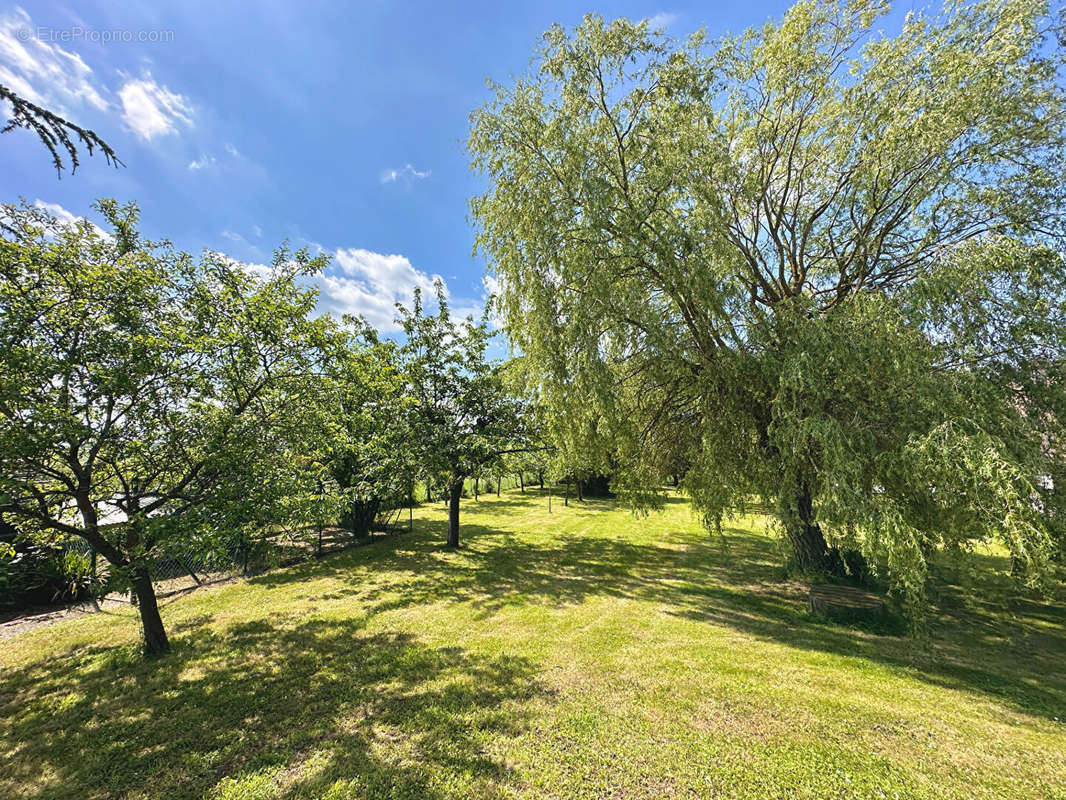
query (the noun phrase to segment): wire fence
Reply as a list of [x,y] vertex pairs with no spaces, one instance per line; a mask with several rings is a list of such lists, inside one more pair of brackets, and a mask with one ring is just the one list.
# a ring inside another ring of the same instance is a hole
[[[410,522],[410,505],[380,512],[370,535],[359,535],[334,524],[294,531],[278,530],[238,543],[221,551],[203,552],[195,550],[159,555],[153,561],[150,569],[157,596],[164,597],[205,585],[252,574],[372,543],[382,538],[408,530]],[[525,473],[488,474],[464,481],[463,496],[471,498],[511,489],[534,489],[543,479],[543,474]],[[87,583],[106,587],[109,565],[84,539],[74,538],[64,543],[62,550],[82,555],[87,561]],[[447,501],[447,492],[444,487],[431,487],[421,482],[414,488],[414,497],[431,502]],[[130,602],[129,592],[108,592],[107,600]]]
[[[294,531],[274,531],[219,551],[203,553],[192,550],[182,553],[161,555],[155,558],[150,569],[157,596],[164,597],[193,589],[199,586],[263,572],[275,568],[365,545],[408,530],[408,507],[383,512],[369,535],[359,535],[340,527],[331,525]],[[109,563],[96,553],[89,543],[81,539],[72,539],[64,544],[64,550],[81,554],[89,560],[89,574],[96,584],[106,586]],[[130,602],[129,593],[110,592],[106,599]]]

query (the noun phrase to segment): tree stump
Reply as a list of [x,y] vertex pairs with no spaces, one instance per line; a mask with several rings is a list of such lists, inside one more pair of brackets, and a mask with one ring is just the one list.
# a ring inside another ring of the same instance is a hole
[[881,598],[871,593],[854,587],[827,584],[812,586],[809,595],[810,612],[829,617],[851,619],[876,618],[884,613],[884,603]]

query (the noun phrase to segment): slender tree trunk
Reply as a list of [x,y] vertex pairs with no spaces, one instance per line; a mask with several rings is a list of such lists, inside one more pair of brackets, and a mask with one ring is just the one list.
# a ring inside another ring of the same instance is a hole
[[570,483],[569,478],[565,483],[564,506],[568,507],[569,495],[570,487]]
[[577,499],[579,502],[583,502],[582,482],[579,479],[576,483],[576,487]]
[[151,655],[160,655],[169,651],[170,646],[159,612],[156,597],[149,573],[145,568],[138,568],[133,575],[132,589],[136,598],[142,624],[144,643],[146,652]]
[[544,488],[544,475],[542,470],[538,474],[539,482],[539,486],[542,491]]
[[524,477],[523,473],[519,472],[518,475],[521,494],[522,492],[524,495]]
[[449,520],[448,535],[447,546],[454,548],[459,548],[459,524],[460,502],[463,485],[463,480],[460,479],[453,483],[450,489]]
[[499,498],[501,494],[502,480],[502,476],[498,475],[497,478],[497,490],[496,494]]
[[827,543],[817,523],[810,490],[802,483],[791,502],[783,498],[783,515],[787,532],[792,545],[797,567],[802,571],[830,571],[833,563]]

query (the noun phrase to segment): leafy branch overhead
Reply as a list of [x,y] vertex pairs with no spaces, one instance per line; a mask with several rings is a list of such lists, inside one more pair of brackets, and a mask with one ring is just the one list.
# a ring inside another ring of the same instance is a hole
[[109,165],[117,167],[123,164],[111,147],[93,131],[82,127],[20,96],[4,85],[0,85],[0,102],[5,101],[10,104],[11,110],[10,118],[1,129],[0,133],[7,133],[17,128],[24,128],[35,134],[49,151],[58,174],[64,170],[63,150],[69,159],[72,173],[80,166],[78,150],[79,142],[91,157],[97,149]]

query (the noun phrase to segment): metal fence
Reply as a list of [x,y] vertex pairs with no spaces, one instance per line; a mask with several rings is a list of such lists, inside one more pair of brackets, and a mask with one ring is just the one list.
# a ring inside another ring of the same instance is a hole
[[[163,597],[192,589],[198,586],[249,575],[365,545],[408,530],[408,508],[401,508],[384,513],[371,534],[362,537],[334,525],[296,531],[275,531],[219,552],[203,553],[192,551],[175,555],[161,555],[154,560],[151,572],[157,595]],[[99,581],[107,581],[108,561],[96,553],[86,541],[75,538],[64,544],[65,550],[81,553],[89,558],[91,575]],[[129,601],[129,594],[110,593],[107,599]]]

